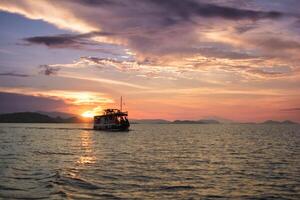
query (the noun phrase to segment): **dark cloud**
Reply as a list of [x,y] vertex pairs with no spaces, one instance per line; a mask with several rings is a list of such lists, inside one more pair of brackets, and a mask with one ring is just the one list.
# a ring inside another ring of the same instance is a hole
[[247,19],[256,20],[266,18],[275,19],[283,16],[283,13],[272,11],[268,12],[251,10],[245,9],[241,9],[230,7],[215,5],[216,4],[203,3],[202,1],[192,0],[185,0],[181,1],[175,0],[124,0],[122,1],[118,0],[104,1],[82,0],[83,1],[77,0],[77,2],[85,5],[94,6],[111,6],[118,7],[123,6],[125,9],[130,6],[143,7],[148,6],[150,9],[152,5],[156,6],[156,9],[166,11],[164,12],[165,20],[166,24],[173,24],[177,20],[190,20],[194,16],[198,16],[210,18],[211,17],[220,17],[226,19],[232,20]]
[[78,42],[72,37],[74,36],[66,35],[61,35],[59,36],[41,36],[26,38],[24,40],[30,43],[37,44],[43,44],[47,46],[61,46],[72,45],[72,46]]
[[9,72],[5,73],[0,73],[0,76],[6,76],[21,77],[30,77],[30,75],[26,74],[17,73],[13,72]]
[[40,74],[46,75],[48,76],[52,75],[56,75],[57,73],[60,69],[59,67],[54,67],[47,65],[41,65],[39,66],[40,70]]
[[163,1],[159,0],[148,0],[148,1],[164,7],[171,12],[176,14],[184,19],[189,19],[191,16],[196,15],[209,18],[212,17],[220,17],[225,19],[234,20],[247,19],[256,20],[266,18],[275,19],[281,17],[283,14],[279,12],[269,12],[249,10],[222,6],[211,4],[204,3],[200,3],[194,0],[176,1],[178,0],[167,0]]
[[26,43],[20,45],[44,45],[50,48],[67,48],[80,50],[95,51],[100,53],[107,54],[115,56],[122,54],[123,54],[123,49],[118,45],[99,42],[92,40],[93,37],[98,36],[112,36],[117,35],[112,33],[98,32],[89,32],[91,33],[79,34],[65,34],[46,36],[38,36],[25,38],[22,40],[26,42]]
[[25,95],[13,93],[0,92],[0,112],[3,113],[17,112],[32,111],[42,110],[44,111],[65,110],[67,107],[67,105],[64,101],[51,98],[37,96]]
[[63,34],[51,36],[38,36],[26,38],[22,39],[27,42],[29,43],[27,44],[40,44],[45,45],[49,47],[62,48],[70,47],[75,48],[81,48],[85,45],[98,45],[100,44],[89,40],[91,37],[98,36],[105,36],[112,35],[111,33],[97,32],[89,32],[91,33],[79,34]]

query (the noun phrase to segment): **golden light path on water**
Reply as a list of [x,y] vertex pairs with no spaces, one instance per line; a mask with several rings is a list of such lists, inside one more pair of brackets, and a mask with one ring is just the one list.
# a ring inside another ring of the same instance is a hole
[[94,154],[94,150],[93,145],[94,147],[94,141],[92,140],[91,135],[92,133],[88,131],[82,131],[80,134],[80,138],[82,153],[83,153],[76,162],[83,165],[87,164],[91,164],[95,163],[97,158],[96,157]]

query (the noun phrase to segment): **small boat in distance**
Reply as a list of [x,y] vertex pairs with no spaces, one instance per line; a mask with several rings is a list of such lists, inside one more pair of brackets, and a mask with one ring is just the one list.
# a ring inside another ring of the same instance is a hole
[[94,130],[98,130],[115,131],[128,131],[130,126],[130,124],[128,118],[128,113],[127,111],[125,112],[122,111],[122,96],[121,98],[121,102],[120,109],[105,109],[102,115],[94,116],[94,127],[93,125]]

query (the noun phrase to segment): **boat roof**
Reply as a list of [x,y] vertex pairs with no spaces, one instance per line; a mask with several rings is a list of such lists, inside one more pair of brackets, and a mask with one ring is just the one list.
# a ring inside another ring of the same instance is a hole
[[93,116],[96,118],[104,117],[109,116],[128,116],[128,112],[126,111],[127,112],[123,112],[118,109],[105,109],[102,115]]

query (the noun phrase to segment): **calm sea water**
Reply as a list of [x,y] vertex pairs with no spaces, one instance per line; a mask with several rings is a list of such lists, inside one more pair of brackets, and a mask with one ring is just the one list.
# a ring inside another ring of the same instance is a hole
[[77,124],[0,124],[0,199],[289,199],[300,200],[300,126],[294,125],[132,125],[132,131],[125,133],[113,133],[90,130],[90,125]]

